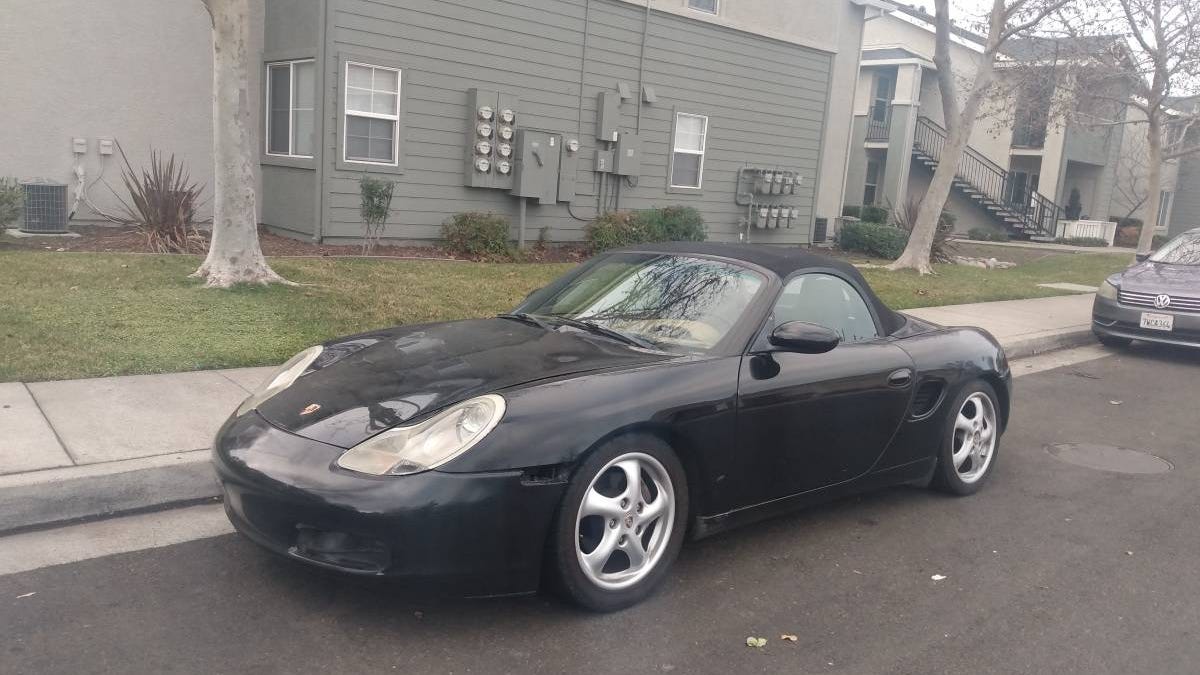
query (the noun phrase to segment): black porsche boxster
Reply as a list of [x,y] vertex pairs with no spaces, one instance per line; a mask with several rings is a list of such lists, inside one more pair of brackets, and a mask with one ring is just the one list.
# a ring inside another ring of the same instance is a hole
[[239,531],[270,550],[304,562],[353,573],[402,577],[422,583],[444,581],[468,596],[534,591],[545,582],[586,607],[608,611],[636,603],[664,579],[686,536],[703,537],[750,520],[875,487],[897,484],[934,485],[955,494],[971,494],[987,480],[1008,415],[1011,378],[1004,351],[989,334],[974,328],[943,328],[887,309],[852,266],[795,249],[683,243],[646,246],[599,255],[529,297],[512,312],[494,318],[392,328],[327,342],[296,355],[239,408],[218,433],[213,455],[228,515]]

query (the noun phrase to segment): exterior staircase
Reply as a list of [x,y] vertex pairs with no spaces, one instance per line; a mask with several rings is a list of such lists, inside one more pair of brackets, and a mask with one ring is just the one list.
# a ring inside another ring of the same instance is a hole
[[[1056,238],[1058,220],[1062,217],[1062,208],[1040,193],[1025,190],[1026,194],[1014,198],[1010,173],[968,145],[959,161],[953,187],[987,211],[997,221],[1018,237],[1050,241]],[[940,162],[947,136],[946,130],[928,117],[921,116],[917,120],[913,151],[914,158],[933,171]]]

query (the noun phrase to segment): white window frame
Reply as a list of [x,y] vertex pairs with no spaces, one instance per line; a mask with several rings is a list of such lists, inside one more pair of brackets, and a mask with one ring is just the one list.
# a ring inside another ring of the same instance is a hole
[[[399,167],[400,106],[402,85],[402,69],[359,61],[346,60],[343,71],[342,96],[341,108],[343,120],[342,139],[342,161],[348,163],[388,167]],[[374,69],[391,71],[397,74],[397,84],[395,113],[390,115],[370,112],[351,111],[348,106],[349,70],[351,66],[357,66]],[[379,119],[391,121],[393,126],[393,133],[392,162],[382,162],[365,159],[353,159],[348,156],[348,124],[350,116]]]
[[[302,159],[313,159],[313,154],[304,155],[295,153],[294,117],[297,110],[303,110],[295,106],[296,96],[296,72],[295,65],[299,63],[313,63],[315,68],[315,59],[310,58],[266,62],[266,95],[265,106],[266,110],[264,132],[264,154],[274,157],[284,157]],[[287,65],[289,73],[288,134],[288,153],[271,152],[271,118],[274,111],[271,107],[273,81],[271,77],[272,69]],[[315,111],[315,106],[306,110]]]
[[[673,189],[688,190],[702,190],[705,159],[707,148],[707,137],[709,121],[709,117],[705,115],[676,111],[672,135],[672,155],[668,180],[669,187]],[[679,120],[684,117],[702,119],[703,123],[701,137],[701,151],[696,151],[688,149],[682,149],[678,148]],[[700,158],[696,185],[678,185],[674,183],[675,154],[683,154],[698,155]]]
[[1156,230],[1164,230],[1168,229],[1170,222],[1171,210],[1175,193],[1173,190],[1160,190],[1160,198],[1159,211],[1156,215],[1156,221],[1155,226]]
[[720,0],[714,0],[713,4],[714,6],[713,10],[711,11],[693,6],[691,0],[685,0],[685,6],[690,10],[714,16],[719,15],[720,7]]

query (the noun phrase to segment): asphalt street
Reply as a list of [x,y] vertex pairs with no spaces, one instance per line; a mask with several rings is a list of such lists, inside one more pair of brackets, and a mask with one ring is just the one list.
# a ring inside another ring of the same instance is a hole
[[[1200,673],[1200,418],[1200,354],[1139,347],[1127,352],[1027,375],[1016,381],[1014,414],[989,485],[973,498],[953,498],[917,489],[895,489],[827,505],[687,546],[663,590],[645,604],[611,615],[585,614],[548,597],[466,600],[426,596],[385,584],[332,576],[269,555],[231,533],[0,576],[0,673],[171,673],[399,672],[420,673]],[[1064,442],[1116,446],[1151,452],[1174,466],[1162,474],[1130,474],[1067,463],[1045,448]],[[747,636],[768,638],[763,648],[746,647]]]

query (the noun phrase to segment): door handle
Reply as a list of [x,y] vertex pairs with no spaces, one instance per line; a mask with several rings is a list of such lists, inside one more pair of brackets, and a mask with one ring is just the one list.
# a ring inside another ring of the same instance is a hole
[[905,368],[892,372],[887,379],[888,386],[896,388],[904,388],[911,384],[913,377],[913,373],[911,369]]

